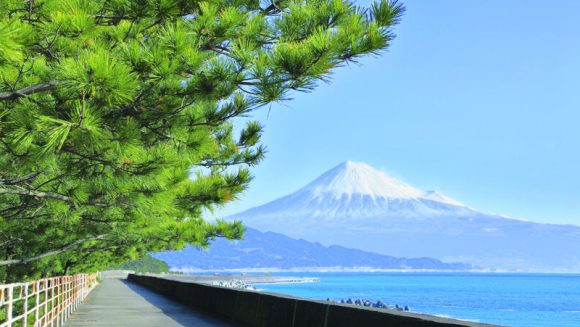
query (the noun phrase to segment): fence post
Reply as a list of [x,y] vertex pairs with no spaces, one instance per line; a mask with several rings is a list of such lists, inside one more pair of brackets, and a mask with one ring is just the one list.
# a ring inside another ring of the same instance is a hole
[[85,281],[85,276],[82,276],[80,288],[81,292],[81,303],[84,298],[85,289],[84,285]]
[[41,325],[46,326],[48,323],[48,318],[50,314],[48,310],[48,303],[49,299],[48,288],[48,279],[45,279],[44,282],[45,285],[44,286],[45,295],[44,304],[45,308],[43,317],[44,319],[44,323]]
[[61,326],[62,315],[64,303],[64,289],[65,291],[64,282],[64,277],[56,277],[59,281],[59,286],[57,300],[58,298],[58,304],[56,322],[57,327]]
[[36,281],[35,284],[35,294],[36,292],[35,301],[35,324],[37,324],[39,320],[40,308],[40,281]]
[[28,321],[28,300],[29,288],[29,284],[27,283],[24,287],[24,294],[23,305],[24,309],[23,326],[26,327],[27,327]]
[[65,306],[64,310],[65,312],[63,322],[64,325],[64,321],[66,321],[69,315],[70,297],[70,278],[68,275],[66,281],[65,301]]
[[8,288],[7,301],[6,318],[7,326],[12,326],[13,305],[13,286],[9,286]]

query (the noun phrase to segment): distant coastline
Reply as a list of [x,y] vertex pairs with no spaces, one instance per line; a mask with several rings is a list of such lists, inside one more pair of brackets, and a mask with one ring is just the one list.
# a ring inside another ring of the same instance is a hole
[[489,271],[477,270],[472,270],[468,271],[464,270],[452,270],[430,269],[390,269],[366,267],[304,267],[284,268],[271,267],[267,268],[246,268],[224,269],[208,269],[186,268],[173,269],[173,271],[185,274],[210,273],[275,273],[298,272],[315,272],[319,273],[330,272],[334,273],[337,272],[487,272]]
[[283,284],[306,283],[315,283],[320,281],[320,279],[315,277],[303,277],[287,276],[265,275],[227,274],[229,275],[211,274],[212,275],[204,274],[180,275],[170,275],[164,274],[163,277],[169,279],[188,282],[193,282],[207,284],[213,284],[214,282],[227,281],[232,281],[234,280],[243,282],[243,283],[252,285],[257,284]]
[[341,267],[304,267],[282,268],[275,267],[253,268],[217,269],[203,269],[188,267],[174,268],[170,271],[182,274],[202,274],[225,273],[223,274],[263,273],[267,274],[272,273],[361,273],[453,273],[463,273],[518,274],[580,274],[580,271],[564,271],[556,270],[552,271],[538,270],[511,270],[489,269],[456,270],[434,269],[390,269],[367,267]]

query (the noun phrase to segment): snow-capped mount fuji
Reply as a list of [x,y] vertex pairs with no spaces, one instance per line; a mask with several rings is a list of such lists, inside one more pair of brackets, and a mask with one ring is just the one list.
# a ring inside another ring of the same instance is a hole
[[231,216],[232,219],[240,219],[247,225],[262,231],[271,231],[328,245],[338,245],[388,255],[406,257],[432,257],[449,262],[465,262],[484,268],[532,271],[580,271],[580,227],[568,225],[557,225],[533,223],[480,212],[435,191],[423,191],[394,178],[364,163],[347,161],[336,166],[296,192],[265,204]]
[[350,161],[346,161],[328,171],[311,183],[304,187],[301,191],[311,192],[315,197],[332,196],[338,198],[355,195],[366,195],[373,198],[377,197],[397,199],[411,199],[418,198],[423,196],[423,192],[378,170],[364,163]]
[[294,193],[260,207],[251,209],[243,214],[249,219],[254,216],[264,214],[280,216],[290,216],[303,215],[328,218],[345,217],[360,218],[380,215],[385,216],[410,217],[447,215],[451,214],[464,215],[473,211],[459,202],[434,191],[422,191],[390,176],[364,163],[350,161],[346,161],[328,171],[306,186]]

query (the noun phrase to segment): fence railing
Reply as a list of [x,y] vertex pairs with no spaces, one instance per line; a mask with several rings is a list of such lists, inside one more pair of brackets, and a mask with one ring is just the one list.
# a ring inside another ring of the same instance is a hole
[[18,326],[27,327],[57,327],[62,326],[65,322],[81,303],[97,283],[98,273],[93,274],[80,274],[72,276],[63,276],[41,279],[28,282],[0,285],[0,327],[14,327]]

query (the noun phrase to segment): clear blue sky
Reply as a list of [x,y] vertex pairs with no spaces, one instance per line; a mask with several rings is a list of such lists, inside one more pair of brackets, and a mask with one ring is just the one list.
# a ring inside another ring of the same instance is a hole
[[396,29],[397,37],[387,53],[336,71],[330,84],[323,84],[311,94],[297,94],[292,102],[272,106],[269,116],[265,108],[254,116],[267,126],[263,140],[269,151],[265,160],[254,170],[255,182],[239,201],[226,207],[220,214],[231,214],[293,192],[327,170],[345,160],[362,161],[385,170],[394,176],[422,189],[435,189],[477,209],[540,222],[580,224],[580,1],[464,1],[416,1],[405,1],[407,12],[402,22]]

